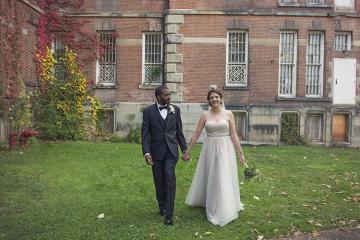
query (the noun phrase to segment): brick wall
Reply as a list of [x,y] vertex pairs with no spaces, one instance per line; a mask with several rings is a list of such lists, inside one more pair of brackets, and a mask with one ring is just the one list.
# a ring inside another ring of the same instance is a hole
[[[324,72],[324,82],[325,86],[323,96],[327,97],[330,93],[330,84],[326,83],[331,76],[331,66],[333,57],[347,57],[358,58],[359,46],[355,46],[350,53],[334,52],[333,47],[335,28],[335,19],[331,18],[316,17],[287,17],[265,16],[242,16],[210,15],[185,15],[185,23],[180,27],[180,32],[184,37],[201,38],[221,38],[226,39],[227,28],[237,21],[247,26],[249,37],[249,64],[248,75],[249,89],[240,91],[226,90],[227,102],[239,102],[243,104],[256,103],[275,103],[278,89],[279,49],[280,30],[295,30],[298,34],[297,75],[296,96],[305,97],[306,48],[307,39],[309,31],[321,31],[325,33]],[[184,102],[204,102],[208,85],[215,84],[222,88],[225,84],[226,44],[219,43],[210,45],[198,43],[185,43],[177,49],[184,55],[183,70],[185,91]],[[347,19],[342,30],[353,31],[353,40],[359,39],[359,32],[354,26],[360,21],[356,19]],[[289,29],[284,28],[287,19],[292,22],[293,27]]]
[[129,1],[107,0],[101,0],[103,1],[95,0],[85,0],[84,12],[92,12],[96,11],[105,12],[103,11],[118,12],[120,11],[125,12],[163,12],[164,6],[164,0],[133,0]]

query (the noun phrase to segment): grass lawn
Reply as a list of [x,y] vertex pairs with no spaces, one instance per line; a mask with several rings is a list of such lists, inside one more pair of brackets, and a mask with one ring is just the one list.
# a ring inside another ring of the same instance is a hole
[[[239,166],[239,179],[241,183],[241,199],[246,209],[241,212],[238,219],[222,228],[211,224],[207,221],[204,208],[191,208],[183,203],[191,183],[201,146],[195,146],[192,156],[193,160],[187,163],[180,161],[177,166],[177,192],[175,210],[175,224],[171,227],[163,225],[163,219],[158,215],[151,170],[144,162],[139,145],[115,143],[66,142],[41,144],[24,151],[0,152],[0,239],[183,239],[257,239],[259,234],[268,238],[283,235],[297,231],[311,232],[359,224],[360,218],[360,150],[348,148],[296,147],[244,147],[245,156],[250,165],[255,165],[261,171],[262,181],[255,180],[249,181],[243,179],[243,168]],[[96,218],[100,213],[104,213],[104,219]]]

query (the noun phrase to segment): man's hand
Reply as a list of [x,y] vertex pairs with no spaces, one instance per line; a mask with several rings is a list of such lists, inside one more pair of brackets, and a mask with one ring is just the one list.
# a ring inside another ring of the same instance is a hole
[[187,150],[185,151],[184,152],[182,156],[182,159],[185,161],[189,161],[190,159],[190,154]]
[[145,154],[144,158],[145,158],[146,163],[149,165],[153,165],[153,161],[151,155],[149,154]]

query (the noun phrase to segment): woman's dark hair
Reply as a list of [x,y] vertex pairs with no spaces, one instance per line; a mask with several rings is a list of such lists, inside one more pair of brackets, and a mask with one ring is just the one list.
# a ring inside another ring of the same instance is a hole
[[219,95],[222,100],[223,96],[223,93],[218,89],[210,89],[208,92],[207,96],[207,100],[208,100],[210,106],[211,106],[210,99],[210,97],[211,93],[215,93]]
[[169,88],[165,85],[162,85],[158,86],[155,90],[155,95],[156,97],[160,96],[165,89],[167,89]]

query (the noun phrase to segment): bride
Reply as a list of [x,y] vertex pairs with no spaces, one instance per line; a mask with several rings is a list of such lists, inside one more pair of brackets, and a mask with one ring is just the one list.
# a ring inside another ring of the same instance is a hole
[[185,203],[191,206],[200,206],[206,208],[207,219],[213,224],[223,226],[232,221],[238,217],[238,212],[244,208],[240,200],[236,155],[237,152],[241,164],[245,164],[245,161],[239,139],[236,132],[234,116],[231,111],[225,110],[222,106],[223,96],[221,91],[217,89],[210,89],[208,93],[207,97],[211,110],[202,113],[196,129],[189,143],[187,150],[189,154],[191,149],[198,139],[204,126],[206,130],[206,136],[202,148],[193,180],[186,199]]

